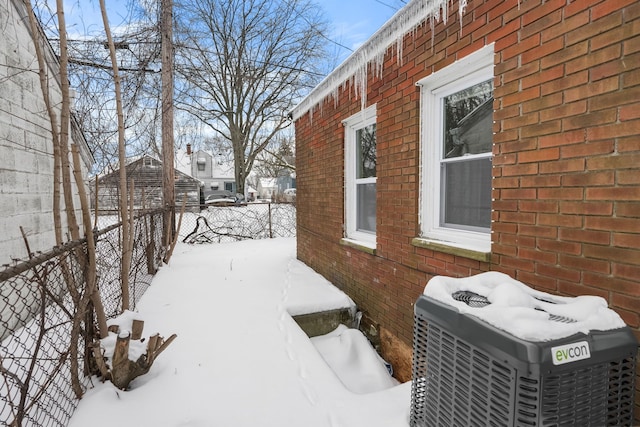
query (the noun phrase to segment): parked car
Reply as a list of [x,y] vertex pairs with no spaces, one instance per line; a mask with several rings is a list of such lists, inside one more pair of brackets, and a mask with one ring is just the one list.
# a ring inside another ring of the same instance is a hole
[[289,188],[284,190],[283,194],[286,201],[291,202],[295,201],[296,197],[296,188]]
[[230,191],[222,190],[215,190],[207,195],[204,202],[208,206],[225,206],[234,205],[236,202],[236,198]]
[[234,196],[230,191],[222,190],[216,190],[210,194],[206,197],[204,202],[206,206],[223,206],[244,205],[244,195],[237,193]]
[[207,207],[212,206],[232,206],[236,204],[236,200],[229,198],[217,198],[213,199],[205,200],[205,204]]

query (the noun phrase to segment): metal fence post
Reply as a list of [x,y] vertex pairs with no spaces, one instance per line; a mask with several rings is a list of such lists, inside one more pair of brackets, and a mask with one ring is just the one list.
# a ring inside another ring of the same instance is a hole
[[268,211],[269,229],[269,237],[272,238],[273,238],[272,225],[272,216],[271,207],[271,203],[268,203]]

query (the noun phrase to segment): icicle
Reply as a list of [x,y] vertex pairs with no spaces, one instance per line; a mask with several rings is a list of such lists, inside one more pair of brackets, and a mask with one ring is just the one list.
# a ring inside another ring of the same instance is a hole
[[[318,85],[292,112],[294,121],[328,98],[333,98],[336,108],[339,103],[339,93],[349,87],[349,100],[354,95],[356,99],[360,99],[362,109],[366,108],[369,68],[373,78],[381,78],[384,71],[384,56],[388,49],[395,47],[397,64],[402,65],[403,59],[403,44],[405,36],[411,33],[414,37],[418,27],[428,21],[431,29],[432,39],[432,48],[435,26],[435,22],[441,19],[446,25],[448,14],[448,4],[454,0],[413,0],[400,10],[368,40],[322,81]],[[468,0],[459,0],[460,25],[462,26],[462,17],[466,8]]]
[[459,15],[460,31],[460,35],[462,35],[463,28],[463,24],[462,20],[463,18],[464,12],[467,6],[467,0],[459,0]]

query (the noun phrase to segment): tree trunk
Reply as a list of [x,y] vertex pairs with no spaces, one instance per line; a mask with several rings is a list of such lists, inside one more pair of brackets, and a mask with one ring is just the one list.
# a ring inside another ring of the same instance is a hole
[[103,338],[108,335],[106,317],[103,305],[98,290],[97,281],[96,249],[93,231],[91,227],[90,208],[87,194],[82,179],[80,161],[80,156],[78,148],[75,144],[72,147],[73,160],[75,173],[75,179],[78,187],[80,200],[83,216],[84,229],[87,242],[87,257],[85,265],[85,277],[86,285],[84,302],[76,315],[83,319],[89,298],[92,301],[98,322],[98,329],[100,337]]
[[131,382],[136,378],[148,372],[155,360],[171,343],[178,336],[175,334],[171,335],[166,341],[157,334],[149,337],[147,344],[147,351],[135,361],[129,360],[129,347],[131,339],[135,336],[141,336],[144,322],[135,320],[132,329],[134,329],[133,333],[128,331],[122,331],[118,334],[110,368],[101,351],[99,343],[94,344],[93,351],[95,359],[103,378],[109,380],[117,387],[123,390],[127,390]]
[[60,154],[60,160],[65,208],[68,226],[72,240],[77,240],[80,238],[79,229],[73,199],[73,193],[71,183],[71,167],[69,158],[70,112],[69,80],[68,73],[68,55],[66,29],[63,0],[57,0],[56,3],[60,42],[60,75],[62,98],[60,121],[60,134],[59,138]]
[[121,90],[121,80],[119,74],[115,47],[112,35],[110,29],[105,4],[105,0],[100,0],[100,6],[111,59],[115,89],[115,95],[117,112],[118,130],[119,169],[120,187],[120,215],[122,223],[122,238],[121,247],[122,253],[121,276],[122,304],[122,311],[129,309],[129,276],[131,260],[132,256],[131,251],[131,244],[132,236],[130,232],[130,219],[129,212],[127,208],[127,183],[126,160],[124,125],[124,120]]

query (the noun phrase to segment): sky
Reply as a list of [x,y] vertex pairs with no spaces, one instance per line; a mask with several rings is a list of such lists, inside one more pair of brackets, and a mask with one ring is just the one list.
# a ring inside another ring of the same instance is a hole
[[[330,33],[326,36],[335,42],[338,63],[347,58],[351,52],[359,47],[399,10],[399,9],[410,0],[314,0],[326,12],[326,17],[330,24]],[[65,0],[65,11],[70,33],[84,33],[85,29],[89,31],[101,31],[102,23],[98,0],[83,1],[75,0]],[[126,0],[105,0],[111,26],[113,27],[125,21],[127,16]],[[82,23],[75,17],[82,16]]]
[[[325,10],[328,19],[331,24],[333,33],[330,38],[354,51],[361,45],[385,23],[406,3],[402,0],[319,0],[318,4]],[[348,49],[340,48],[340,58],[345,59],[352,52]]]

